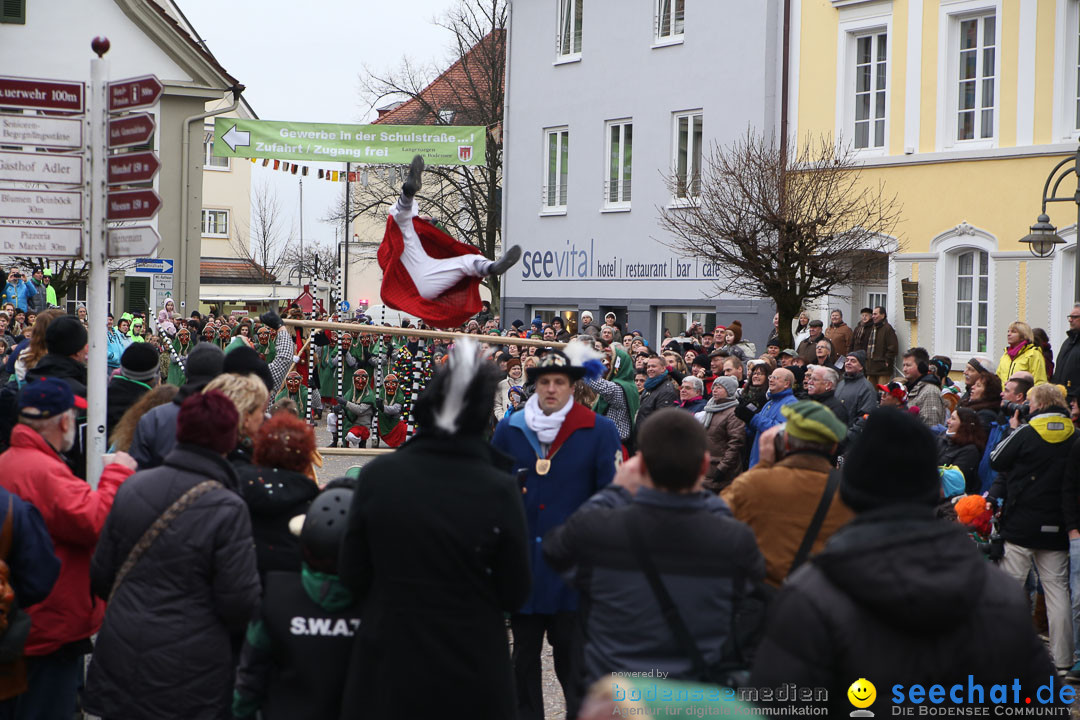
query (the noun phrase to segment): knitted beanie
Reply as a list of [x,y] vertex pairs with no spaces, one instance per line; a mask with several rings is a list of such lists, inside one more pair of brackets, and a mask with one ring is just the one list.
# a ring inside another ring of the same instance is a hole
[[145,382],[152,380],[158,373],[159,353],[153,346],[147,343],[133,343],[121,354],[121,364],[122,374],[130,380]]
[[892,504],[908,504],[935,505],[941,497],[941,483],[937,466],[937,448],[931,432],[915,415],[892,408],[883,407],[875,410],[869,414],[863,431],[848,451],[844,465],[840,494],[846,504],[857,512],[864,511]]

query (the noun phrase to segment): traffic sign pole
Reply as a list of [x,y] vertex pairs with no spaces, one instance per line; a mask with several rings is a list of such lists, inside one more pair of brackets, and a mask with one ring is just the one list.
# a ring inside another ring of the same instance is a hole
[[108,41],[103,38],[95,38],[91,46],[98,56],[90,61],[91,78],[89,103],[91,172],[90,177],[91,211],[87,261],[89,266],[87,315],[89,334],[86,439],[86,479],[95,490],[104,466],[103,458],[106,448],[107,353],[106,348],[107,337],[106,322],[108,293],[107,244],[105,231],[107,184],[106,169],[107,140],[106,129],[108,61],[103,58],[108,49]]

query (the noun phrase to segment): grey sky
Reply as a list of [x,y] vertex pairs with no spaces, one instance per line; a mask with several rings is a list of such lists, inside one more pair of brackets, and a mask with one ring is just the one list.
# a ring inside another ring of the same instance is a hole
[[[405,55],[415,62],[446,66],[453,35],[431,23],[453,5],[455,0],[398,0],[394,2],[343,0],[315,0],[300,4],[278,0],[177,0],[179,6],[225,68],[246,87],[244,95],[260,119],[305,122],[362,123],[371,120],[360,100],[358,78],[365,65],[377,71],[397,67]],[[332,243],[335,229],[320,221],[330,206],[341,199],[344,185],[324,182],[311,175],[304,183],[304,239]],[[253,188],[269,178],[297,229],[299,225],[298,177],[261,167],[261,163],[253,166],[252,181]],[[315,168],[343,169],[344,163],[303,163]]]

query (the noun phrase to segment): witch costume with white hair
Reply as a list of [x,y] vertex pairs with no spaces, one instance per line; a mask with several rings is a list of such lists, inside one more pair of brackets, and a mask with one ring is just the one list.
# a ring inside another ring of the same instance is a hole
[[[353,646],[341,717],[441,717],[446,715],[446,697],[463,698],[470,718],[498,720],[515,717],[514,687],[504,616],[522,605],[529,593],[529,550],[519,485],[509,471],[510,459],[493,449],[484,437],[492,411],[498,371],[472,340],[457,341],[446,365],[442,366],[415,402],[418,433],[393,453],[379,456],[360,468],[339,563],[339,577],[361,604],[363,620]],[[424,691],[416,692],[422,674]]]

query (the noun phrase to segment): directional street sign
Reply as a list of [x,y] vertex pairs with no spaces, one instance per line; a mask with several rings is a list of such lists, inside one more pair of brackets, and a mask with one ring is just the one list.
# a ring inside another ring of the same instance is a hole
[[149,141],[155,129],[155,121],[152,115],[145,113],[138,113],[111,119],[108,123],[107,135],[109,148],[120,148],[143,144]]
[[83,158],[79,155],[53,155],[38,153],[29,153],[0,151],[0,181],[28,182],[62,184],[81,184],[83,180]]
[[152,276],[152,288],[156,290],[173,290],[173,276],[170,274],[157,274]]
[[17,145],[31,147],[56,148],[81,148],[83,144],[83,123],[82,119],[66,118],[54,118],[24,115],[0,115],[0,145]]
[[54,191],[7,189],[0,189],[0,217],[7,219],[24,219],[62,221],[78,221],[82,219],[82,191]]
[[[112,185],[120,185],[151,181],[161,166],[154,152],[138,152],[111,156],[107,158],[107,184]],[[143,255],[148,253],[139,253]]]
[[164,273],[169,274],[173,273],[174,260],[166,258],[138,258],[135,262],[135,272],[150,273]]
[[348,312],[350,308],[349,302],[343,300],[338,304],[338,308],[340,312]]
[[154,251],[160,242],[160,236],[151,226],[138,226],[122,228],[108,230],[107,257],[142,257]]
[[160,208],[161,203],[160,198],[152,189],[142,189],[144,190],[110,191],[108,194],[106,214],[106,219],[111,221],[124,220],[140,220],[153,218]]
[[0,255],[60,257],[76,257],[82,255],[82,229],[77,227],[0,225]]
[[84,112],[84,92],[85,84],[81,82],[62,81],[20,77],[0,77],[0,106],[72,112],[79,113]]
[[110,112],[120,111],[149,106],[155,104],[162,93],[164,87],[155,75],[147,75],[108,83],[107,95],[108,99],[108,108]]

